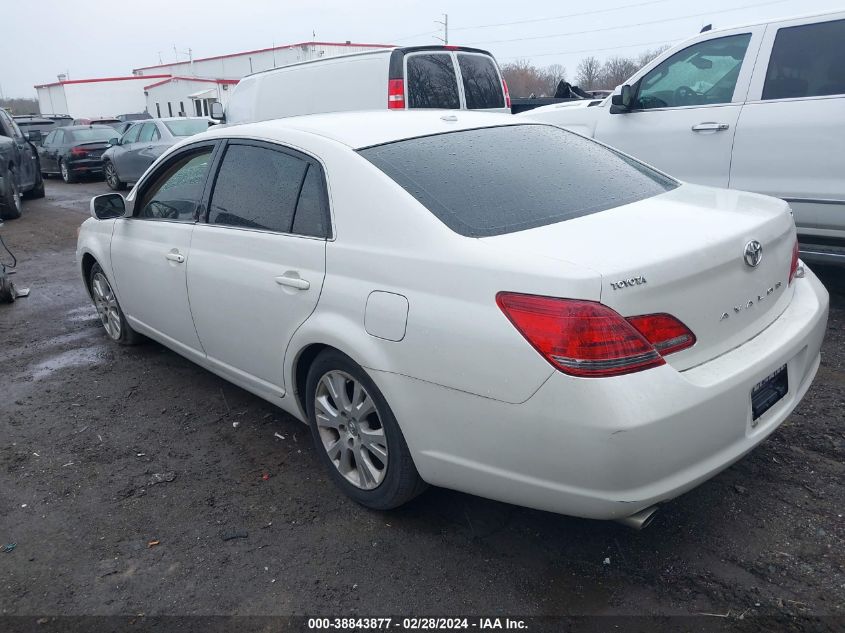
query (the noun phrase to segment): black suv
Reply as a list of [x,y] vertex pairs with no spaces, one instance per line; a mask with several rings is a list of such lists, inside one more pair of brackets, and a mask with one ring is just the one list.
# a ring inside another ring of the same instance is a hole
[[11,219],[20,217],[22,209],[21,202],[21,194],[31,198],[44,198],[44,187],[37,150],[24,135],[11,116],[4,110],[0,108],[0,219]]

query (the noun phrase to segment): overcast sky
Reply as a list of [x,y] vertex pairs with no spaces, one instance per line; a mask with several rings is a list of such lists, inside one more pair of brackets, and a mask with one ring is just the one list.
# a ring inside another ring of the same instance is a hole
[[615,55],[635,55],[643,50],[689,37],[711,22],[715,28],[769,19],[845,8],[845,0],[713,0],[706,2],[683,0],[599,0],[572,2],[549,0],[245,0],[218,2],[211,0],[147,0],[132,4],[101,0],[3,0],[5,26],[0,41],[0,91],[5,97],[35,96],[33,85],[55,81],[58,73],[68,73],[71,79],[128,75],[132,68],[187,58],[189,47],[197,58],[312,40],[410,45],[436,43],[442,13],[449,13],[449,43],[482,47],[492,51],[501,63],[524,57],[539,65],[564,64],[571,79],[580,58],[592,54],[602,59]]

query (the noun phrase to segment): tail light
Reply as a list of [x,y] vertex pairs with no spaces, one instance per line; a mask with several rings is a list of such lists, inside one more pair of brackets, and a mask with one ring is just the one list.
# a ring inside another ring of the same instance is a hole
[[580,377],[606,377],[632,373],[666,364],[662,356],[693,345],[696,337],[682,323],[670,315],[662,314],[633,317],[627,320],[610,308],[597,302],[500,292],[496,299],[500,308],[516,328],[537,351],[557,369],[567,374]]
[[405,109],[404,79],[390,79],[388,85],[388,109]]
[[791,284],[795,277],[798,269],[799,261],[799,247],[797,238],[793,246],[788,281],[788,285]]
[[82,157],[87,156],[89,152],[87,149],[79,147],[73,147],[70,151],[70,155],[77,157]]
[[509,109],[511,108],[511,100],[507,84],[504,78],[502,78],[502,85],[504,93],[505,99],[505,107]]

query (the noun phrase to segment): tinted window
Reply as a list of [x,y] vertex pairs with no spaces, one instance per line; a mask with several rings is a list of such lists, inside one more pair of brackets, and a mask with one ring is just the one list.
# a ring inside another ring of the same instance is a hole
[[154,123],[146,123],[142,125],[138,138],[138,142],[150,142],[157,138],[158,133],[156,127]]
[[195,213],[200,202],[208,170],[211,152],[211,148],[203,148],[202,150],[189,154],[168,167],[156,180],[149,190],[144,194],[143,203],[137,215],[142,218],[193,221]]
[[72,130],[66,130],[65,134],[70,136],[70,142],[77,143],[85,143],[102,141],[106,141],[115,136],[115,130],[109,127],[93,127],[84,129]]
[[677,186],[676,182],[635,161],[582,137],[559,128],[543,125],[517,125],[463,131],[417,138],[364,149],[359,152],[382,170],[455,232],[472,237],[497,235],[555,223],[627,204],[660,194]]
[[642,109],[721,104],[731,102],[738,77],[751,35],[742,34],[700,42],[688,47],[669,57],[641,79],[636,108]]
[[303,181],[308,163],[290,155],[260,147],[245,145],[230,145],[227,149],[216,179],[209,210],[209,223],[238,227],[285,232],[290,232],[297,200]]
[[170,131],[173,136],[182,137],[186,137],[208,130],[208,121],[203,119],[187,119],[175,121],[165,121],[164,124]]
[[845,20],[835,21],[778,29],[763,89],[762,100],[845,94],[845,54],[842,49],[845,44]]
[[466,100],[467,109],[496,108],[503,108],[505,104],[502,84],[497,70],[492,59],[484,55],[470,54],[458,54],[458,59]]
[[456,109],[460,107],[460,103],[457,80],[451,55],[447,54],[419,54],[408,56],[406,73],[408,93],[408,107],[413,108],[439,108]]
[[133,143],[137,141],[140,130],[141,130],[142,124],[136,124],[129,128],[126,132],[121,139],[121,144]]
[[50,132],[45,139],[44,138],[43,145],[45,145],[52,144],[56,137],[57,133],[57,131],[53,130],[55,131]]
[[327,217],[325,211],[324,193],[322,175],[319,168],[310,164],[305,178],[297,205],[292,232],[297,234],[318,237],[324,237],[328,236]]

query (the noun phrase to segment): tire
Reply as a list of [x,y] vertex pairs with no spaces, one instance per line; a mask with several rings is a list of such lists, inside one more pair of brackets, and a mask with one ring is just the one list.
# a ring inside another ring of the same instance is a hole
[[142,336],[132,329],[126,320],[109,281],[101,267],[96,263],[92,266],[89,276],[89,287],[91,296],[105,330],[110,339],[122,345],[135,345],[142,341]]
[[[389,406],[377,386],[361,367],[345,355],[335,350],[327,350],[318,355],[310,368],[306,383],[306,404],[312,435],[317,452],[335,484],[348,496],[361,505],[378,510],[395,508],[409,501],[424,491],[427,485],[419,476],[400,428]],[[370,412],[361,416],[361,408]]]
[[104,166],[104,175],[106,182],[111,189],[115,191],[120,191],[126,189],[126,183],[120,180],[114,164],[110,161],[105,161]]
[[14,171],[13,169],[9,169],[3,181],[2,191],[0,191],[0,218],[5,219],[16,219],[21,217],[22,211],[22,203]]
[[64,161],[60,160],[59,165],[61,176],[63,181],[68,184],[75,183],[77,179],[76,175],[72,171],[68,169]]
[[28,199],[39,199],[45,197],[45,189],[44,184],[43,177],[39,169],[36,173],[37,174],[35,186],[31,190],[24,194],[24,197]]

